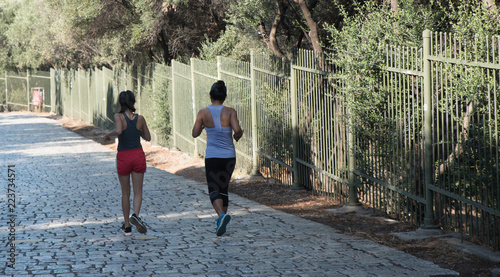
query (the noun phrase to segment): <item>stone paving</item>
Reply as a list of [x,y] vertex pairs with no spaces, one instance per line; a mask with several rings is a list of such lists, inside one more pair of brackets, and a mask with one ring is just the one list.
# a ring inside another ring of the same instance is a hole
[[115,152],[65,129],[56,121],[30,114],[0,113],[0,173],[2,185],[0,226],[1,260],[0,275],[9,276],[272,276],[459,276],[456,272],[442,268],[432,263],[371,241],[345,235],[329,227],[277,211],[241,197],[230,195],[230,213],[233,217],[224,236],[215,236],[215,217],[204,185],[149,166],[145,175],[144,197],[141,215],[149,227],[147,234],[138,234],[133,228],[133,235],[125,238],[119,229],[122,223],[119,183],[115,171]]

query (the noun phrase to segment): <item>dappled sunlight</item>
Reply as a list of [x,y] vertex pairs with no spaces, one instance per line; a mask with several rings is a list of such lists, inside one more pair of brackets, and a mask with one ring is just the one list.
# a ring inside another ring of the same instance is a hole
[[191,218],[197,219],[202,218],[208,218],[212,216],[210,215],[200,214],[199,211],[192,211],[188,212],[177,212],[167,213],[162,215],[156,216],[156,218],[161,219],[167,219],[184,218],[182,219]]
[[95,225],[100,225],[118,222],[122,219],[120,217],[116,217],[114,218],[109,218],[101,220],[86,220],[82,222],[83,221],[68,221],[62,222],[58,221],[54,222],[46,222],[38,224],[30,225],[29,226],[30,229],[40,230],[44,230],[60,228],[76,226]]

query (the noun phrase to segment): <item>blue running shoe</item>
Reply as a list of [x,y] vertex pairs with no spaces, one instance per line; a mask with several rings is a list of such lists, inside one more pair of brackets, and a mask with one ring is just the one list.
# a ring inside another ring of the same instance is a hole
[[223,212],[217,221],[217,228],[216,232],[217,236],[219,236],[223,235],[226,231],[226,227],[229,222],[231,218],[231,216]]

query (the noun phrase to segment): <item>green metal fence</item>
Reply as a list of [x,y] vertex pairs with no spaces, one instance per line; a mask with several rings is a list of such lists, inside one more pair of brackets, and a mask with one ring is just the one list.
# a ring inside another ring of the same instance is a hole
[[308,188],[327,194],[344,203],[348,200],[349,193],[348,184],[349,180],[348,176],[349,172],[348,155],[347,127],[345,123],[345,108],[340,97],[336,96],[343,91],[338,91],[335,86],[330,83],[339,73],[334,71],[329,65],[324,62],[325,57],[310,51],[299,50],[292,65],[292,87],[296,91],[293,96],[296,103],[294,108],[297,112],[297,123],[295,128],[298,133],[297,150],[295,154],[296,173],[298,182]]
[[127,89],[134,91],[137,97],[136,109],[151,122],[155,140],[188,153],[203,156],[206,145],[205,134],[195,139],[190,135],[197,111],[210,104],[209,95],[210,86],[217,80],[224,80],[228,88],[226,105],[236,108],[245,134],[237,144],[237,168],[253,173],[261,173],[270,180],[296,189],[305,188],[327,195],[342,203],[356,205],[360,202],[383,211],[397,219],[412,222],[426,228],[442,227],[479,240],[500,249],[500,182],[499,111],[500,38],[468,39],[426,31],[423,37],[423,48],[386,46],[386,63],[379,86],[386,94],[386,105],[380,113],[381,123],[375,136],[365,134],[363,129],[351,128],[345,86],[347,81],[342,70],[329,65],[324,57],[310,51],[297,50],[290,61],[252,52],[250,63],[219,57],[216,64],[191,58],[189,66],[173,60],[171,67],[157,64],[144,68],[130,67],[71,71],[53,70],[43,76],[36,74],[4,74],[0,81],[6,92],[0,99],[5,106],[30,109],[30,87],[48,85],[46,107],[57,113],[78,118],[106,128],[112,128],[113,114],[118,111],[118,92]]
[[4,111],[7,110],[7,103],[6,105],[7,99],[8,90],[7,83],[7,78],[6,73],[2,74],[1,72],[0,75],[0,111]]
[[265,176],[276,182],[289,185],[293,184],[293,147],[292,118],[296,111],[292,109],[292,101],[290,83],[290,61],[286,59],[275,58],[264,54],[254,54],[252,57],[252,81],[254,84],[255,104],[256,136],[252,137],[255,141],[257,153],[254,154],[260,157],[258,164],[260,171]]
[[500,108],[499,78],[500,70],[500,37],[491,38],[477,37],[472,41],[452,34],[435,33],[429,34],[430,46],[430,54],[428,58],[432,71],[433,125],[434,123],[433,141],[434,181],[430,188],[435,194],[435,211],[438,218],[447,228],[467,234],[493,245],[499,246],[500,222],[500,147],[499,140]]
[[386,46],[386,66],[383,75],[383,83],[382,87],[386,92],[386,106],[382,115],[384,119],[383,127],[374,135],[357,134],[356,154],[357,158],[355,174],[361,179],[359,195],[361,201],[387,213],[400,220],[408,221],[419,224],[424,222],[426,186],[424,178],[423,119],[424,93],[422,59],[422,49],[403,47]]
[[195,153],[195,142],[191,135],[191,130],[194,119],[194,115],[196,111],[194,106],[192,80],[191,71],[191,67],[173,60],[172,65],[173,78],[172,83],[173,88],[172,97],[173,128],[172,133],[174,146],[187,153]]
[[[359,195],[361,200],[400,219],[421,224],[425,229],[440,226],[477,239],[499,249],[500,213],[499,201],[500,193],[499,149],[498,135],[500,94],[497,88],[500,67],[498,50],[500,45],[498,38],[477,38],[471,41],[451,35],[426,31],[424,35],[424,49],[401,47],[387,47],[387,59],[383,85],[387,90],[387,111],[385,115],[388,126],[378,139],[358,140],[357,151],[362,158],[357,161],[355,173],[362,179]],[[356,135],[362,138],[363,134]]]
[[[0,88],[5,92],[1,93],[0,100],[6,111],[7,110],[31,110],[44,111],[46,112],[51,110],[51,104],[53,95],[51,93],[51,79],[50,72],[38,71],[34,72],[30,71],[18,73],[12,72],[4,72],[0,78]],[[39,102],[40,106],[33,107],[34,101],[33,97],[36,90],[36,95],[40,91],[41,102]]]
[[[211,87],[214,82],[218,80],[218,73],[217,64],[211,63],[204,61],[196,59],[191,59],[191,66],[192,86],[193,107],[192,114],[194,120],[199,110],[209,105],[210,105],[210,101],[209,92]],[[203,156],[205,152],[206,148],[206,136],[205,132],[201,132],[203,133],[195,140],[195,145],[194,154],[197,156]]]
[[227,58],[220,57],[218,60],[219,74],[218,73],[219,78],[225,81],[228,91],[228,96],[224,104],[232,107],[236,109],[241,126],[244,131],[244,136],[235,144],[237,160],[236,167],[245,169],[247,171],[252,170],[252,163],[253,159],[252,154],[252,139],[255,131],[252,127],[252,116],[251,112],[252,108],[252,97],[253,97],[251,89],[252,84],[250,81],[251,79],[250,64],[246,62],[237,61]]

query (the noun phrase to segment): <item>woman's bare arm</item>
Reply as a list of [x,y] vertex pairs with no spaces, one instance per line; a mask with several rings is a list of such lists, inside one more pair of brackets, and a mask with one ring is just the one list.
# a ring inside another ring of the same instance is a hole
[[230,120],[231,126],[234,132],[233,137],[237,142],[243,135],[243,130],[240,125],[238,119],[236,110],[232,109],[231,114]]
[[199,136],[203,130],[204,129],[203,118],[203,114],[201,109],[197,115],[192,131],[192,135],[194,139],[195,138]]
[[122,133],[123,129],[122,121],[119,114],[118,113],[114,115],[115,128],[111,131],[106,134],[105,133],[104,139],[107,141],[111,140],[111,137],[114,136],[118,136]]
[[141,136],[144,140],[149,141],[151,140],[151,137],[150,132],[147,125],[145,118],[142,115],[141,117],[140,115],[139,120],[141,120],[141,127],[142,127],[140,131],[141,131]]

